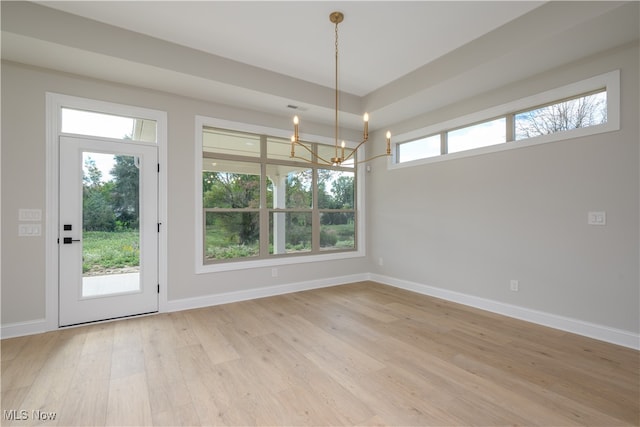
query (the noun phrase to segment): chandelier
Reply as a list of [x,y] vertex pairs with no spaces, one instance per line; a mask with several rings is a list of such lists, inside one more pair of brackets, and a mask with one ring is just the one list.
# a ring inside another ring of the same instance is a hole
[[[313,150],[299,141],[299,125],[300,121],[297,115],[293,118],[294,128],[294,134],[291,138],[291,150],[290,157],[300,159],[314,164],[339,166],[343,163],[351,159],[360,147],[368,141],[368,128],[369,114],[365,113],[363,119],[364,123],[363,138],[359,144],[345,156],[345,142],[338,143],[339,137],[339,122],[338,117],[339,113],[338,62],[338,24],[344,20],[344,14],[336,11],[331,13],[329,17],[330,21],[335,24],[335,145],[334,157],[326,159],[318,155],[317,150]],[[386,153],[371,157],[365,160],[358,161],[357,163],[364,163],[380,157],[390,156],[391,152],[390,147],[390,142],[391,134],[387,130],[386,137]],[[298,146],[307,150],[311,157],[307,158],[297,156],[295,150]]]

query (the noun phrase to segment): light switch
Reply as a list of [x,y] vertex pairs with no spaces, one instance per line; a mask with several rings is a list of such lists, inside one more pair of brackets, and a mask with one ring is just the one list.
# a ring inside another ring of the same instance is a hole
[[19,224],[18,236],[23,237],[34,237],[41,236],[41,224],[39,223],[36,224],[32,223],[25,224]]
[[591,225],[606,225],[606,212],[602,211],[598,211],[600,212],[588,212],[588,224]]
[[19,221],[41,221],[42,219],[42,210],[40,209],[19,209]]

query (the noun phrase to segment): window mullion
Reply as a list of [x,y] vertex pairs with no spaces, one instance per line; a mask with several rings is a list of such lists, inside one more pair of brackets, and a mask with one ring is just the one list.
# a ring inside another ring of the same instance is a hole
[[261,165],[260,192],[259,235],[259,258],[265,258],[269,256],[269,210],[267,204],[267,176],[266,172],[267,166],[266,162],[267,154],[267,137],[263,134],[260,138],[261,151],[260,149]]
[[[312,239],[312,244],[311,253],[318,253],[320,250],[320,216],[318,206],[318,180],[319,182],[318,168],[313,166],[312,171]],[[317,146],[313,149],[317,150]]]
[[441,154],[443,155],[448,153],[448,131],[447,133],[446,131],[441,133]]
[[514,121],[515,114],[507,114],[506,117],[506,142],[510,142],[515,140],[515,119]]

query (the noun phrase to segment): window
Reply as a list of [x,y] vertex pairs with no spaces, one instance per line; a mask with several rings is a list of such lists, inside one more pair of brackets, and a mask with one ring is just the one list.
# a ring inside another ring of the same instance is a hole
[[[357,250],[356,179],[355,165],[329,166],[313,165],[306,161],[290,158],[291,146],[290,140],[269,135],[203,126],[199,127],[202,143],[201,193],[203,233],[202,264],[217,264],[242,261],[278,259],[279,258],[353,251]],[[309,150],[321,154],[330,147],[312,143],[305,143]],[[309,156],[309,151],[298,148],[299,156]]]
[[[417,164],[447,159],[453,154],[457,157],[521,147],[539,143],[547,142],[611,131],[619,129],[619,70],[617,70],[508,104],[436,125],[423,130],[427,137],[408,137],[405,142],[396,143],[395,148],[394,166],[410,163]],[[401,134],[398,139],[404,139]]]
[[515,114],[514,120],[515,124],[515,140],[519,140],[581,128],[600,125],[607,123],[607,94],[604,89],[596,93],[583,95],[575,98]]
[[447,153],[454,153],[506,142],[506,117],[494,120],[485,122],[465,127],[447,132]]
[[398,163],[402,163],[430,157],[439,156],[441,153],[441,136],[439,135],[434,135],[424,138],[400,144],[398,144],[397,161]]
[[207,158],[203,166],[203,204],[205,228],[204,238],[206,259],[217,260],[259,256],[259,233],[260,179],[260,164],[230,160],[211,160]]
[[68,108],[63,107],[61,110],[62,123],[61,132],[65,133],[90,136],[146,142],[157,143],[157,121],[148,119],[135,118]]

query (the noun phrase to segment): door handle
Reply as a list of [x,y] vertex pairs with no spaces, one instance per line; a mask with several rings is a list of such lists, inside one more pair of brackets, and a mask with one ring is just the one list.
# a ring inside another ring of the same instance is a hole
[[73,239],[70,237],[64,237],[63,240],[63,244],[72,244],[74,242],[78,242],[81,240],[79,239]]

